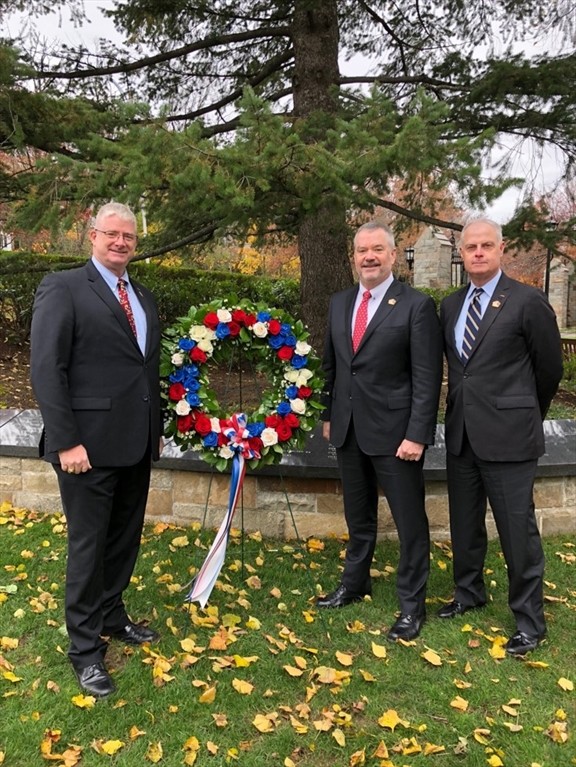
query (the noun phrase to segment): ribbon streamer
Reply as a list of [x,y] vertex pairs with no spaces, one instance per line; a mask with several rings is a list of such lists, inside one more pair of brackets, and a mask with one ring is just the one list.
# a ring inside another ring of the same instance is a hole
[[190,590],[187,595],[185,601],[189,602],[198,601],[202,608],[206,605],[224,562],[232,522],[243,484],[246,468],[243,452],[237,452],[232,461],[232,468],[228,508],[212,545],[199,571],[192,582]]

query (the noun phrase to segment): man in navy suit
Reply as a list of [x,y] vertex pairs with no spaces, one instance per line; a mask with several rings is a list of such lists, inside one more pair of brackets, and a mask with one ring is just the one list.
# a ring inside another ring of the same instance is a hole
[[[533,490],[538,458],[545,449],[542,423],[562,376],[562,357],[560,336],[553,310],[543,292],[507,277],[500,268],[504,245],[500,226],[487,218],[470,220],[461,233],[460,250],[471,283],[442,301],[441,318],[448,369],[448,391],[446,417],[447,472],[455,590],[453,601],[443,606],[438,613],[441,618],[453,618],[487,602],[483,571],[487,545],[485,518],[488,499],[492,509],[507,567],[509,586],[508,600],[517,628],[505,647],[510,655],[523,655],[536,648],[546,633],[543,600],[544,556],[534,511]],[[472,308],[473,294],[479,288],[479,309]],[[467,326],[467,313],[473,314],[471,329]]]
[[161,448],[161,418],[159,380],[160,329],[156,305],[150,291],[129,278],[125,269],[134,255],[137,241],[135,216],[126,206],[111,202],[99,210],[91,227],[92,258],[80,268],[49,274],[42,281],[36,293],[31,332],[31,380],[44,423],[40,452],[56,471],[68,532],[65,613],[70,646],[68,654],[81,687],[88,693],[102,698],[116,689],[104,662],[108,635],[130,644],[141,644],[159,638],[156,632],[144,625],[131,622],[122,599],[137,560],[149,485],[152,459],[158,459]]
[[[376,222],[369,222],[358,229],[354,242],[354,261],[360,284],[336,294],[331,299],[323,364],[326,377],[326,387],[324,435],[336,448],[343,489],[344,508],[349,534],[344,569],[339,586],[331,593],[316,601],[319,608],[342,607],[371,593],[370,569],[377,536],[378,492],[380,486],[386,497],[399,535],[400,549],[397,582],[400,615],[387,635],[391,641],[417,637],[425,619],[425,600],[430,554],[429,529],[425,510],[423,470],[425,446],[433,444],[442,374],[442,344],[439,322],[433,299],[394,279],[392,269],[396,256],[393,234],[387,226]],[[367,310],[366,328],[361,338],[357,328],[358,315]]]

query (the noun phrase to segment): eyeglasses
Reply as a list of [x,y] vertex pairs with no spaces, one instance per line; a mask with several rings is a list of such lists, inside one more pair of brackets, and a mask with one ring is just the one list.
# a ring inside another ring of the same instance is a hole
[[121,237],[125,242],[130,243],[135,243],[138,238],[135,234],[109,230],[101,230],[93,226],[94,231],[101,233],[106,237],[111,240],[115,240]]

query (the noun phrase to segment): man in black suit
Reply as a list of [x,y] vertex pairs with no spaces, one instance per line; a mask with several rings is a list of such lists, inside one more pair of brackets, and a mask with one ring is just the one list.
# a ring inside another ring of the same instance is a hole
[[158,459],[161,448],[161,418],[159,380],[160,329],[156,305],[150,291],[129,278],[125,269],[134,255],[137,241],[135,216],[126,206],[111,202],[100,209],[91,227],[92,257],[83,267],[51,274],[43,278],[35,297],[31,335],[31,380],[44,422],[40,453],[56,470],[68,531],[68,549],[65,604],[70,659],[82,689],[102,698],[116,689],[104,663],[108,635],[134,645],[158,639],[157,633],[144,625],[131,622],[122,599],[137,560],[149,485],[152,459]]
[[430,554],[429,531],[424,501],[423,467],[425,446],[433,444],[442,374],[442,352],[440,327],[434,303],[431,298],[394,279],[392,269],[396,256],[393,234],[386,225],[371,221],[359,228],[354,239],[354,261],[360,284],[334,295],[331,300],[323,365],[326,376],[326,389],[324,435],[336,448],[343,489],[344,509],[349,535],[341,583],[333,592],[316,601],[319,608],[342,607],[371,593],[370,569],[377,536],[378,490],[380,485],[388,501],[400,540],[400,559],[396,576],[400,615],[387,635],[391,641],[417,637],[425,618],[425,600]]
[[[483,570],[487,544],[485,520],[487,499],[492,509],[508,571],[510,609],[515,616],[516,630],[505,647],[510,655],[522,655],[536,648],[546,632],[543,604],[544,556],[534,511],[533,488],[538,459],[545,451],[542,423],[563,374],[560,336],[554,313],[543,292],[507,277],[500,268],[504,246],[500,225],[481,217],[469,222],[462,231],[460,250],[471,283],[445,299],[441,306],[441,318],[448,369],[448,390],[446,420],[447,469],[455,592],[453,600],[438,611],[441,618],[452,618],[485,604],[486,598]],[[481,288],[478,299],[472,294]]]

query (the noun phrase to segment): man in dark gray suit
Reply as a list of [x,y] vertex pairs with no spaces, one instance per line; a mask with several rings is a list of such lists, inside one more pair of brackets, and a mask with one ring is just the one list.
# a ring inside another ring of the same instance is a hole
[[386,225],[371,221],[359,228],[354,239],[354,261],[360,284],[334,295],[331,300],[324,356],[326,387],[324,435],[336,448],[343,489],[344,509],[349,535],[344,568],[340,585],[331,593],[316,602],[320,608],[342,607],[371,593],[370,569],[377,536],[378,492],[379,485],[386,496],[399,535],[400,549],[397,582],[400,615],[387,635],[391,641],[417,637],[425,619],[425,600],[430,551],[428,522],[425,511],[423,469],[425,446],[433,443],[442,373],[442,347],[440,327],[434,303],[431,298],[394,279],[392,269],[396,256],[393,234]]
[[92,257],[83,267],[48,275],[42,280],[35,298],[31,336],[31,380],[44,422],[40,453],[56,470],[68,531],[68,549],[65,604],[70,659],[82,689],[102,698],[116,689],[104,663],[107,641],[102,637],[111,636],[134,645],[158,639],[156,632],[129,619],[122,596],[128,586],[137,558],[147,499],[152,459],[158,459],[161,448],[161,419],[159,381],[160,329],[156,305],[150,291],[129,278],[125,269],[134,255],[137,241],[135,216],[126,206],[111,202],[100,209],[91,227]]
[[481,217],[469,222],[462,231],[460,250],[471,284],[446,298],[440,308],[448,370],[448,392],[446,418],[447,469],[455,592],[453,600],[438,611],[441,618],[452,618],[485,604],[486,598],[483,570],[487,544],[485,520],[487,500],[490,501],[508,571],[509,603],[517,628],[505,647],[510,655],[522,655],[536,648],[546,632],[543,604],[544,556],[534,511],[533,488],[538,459],[545,451],[542,423],[563,374],[560,336],[554,313],[543,292],[507,277],[500,268],[504,246],[500,225]]

